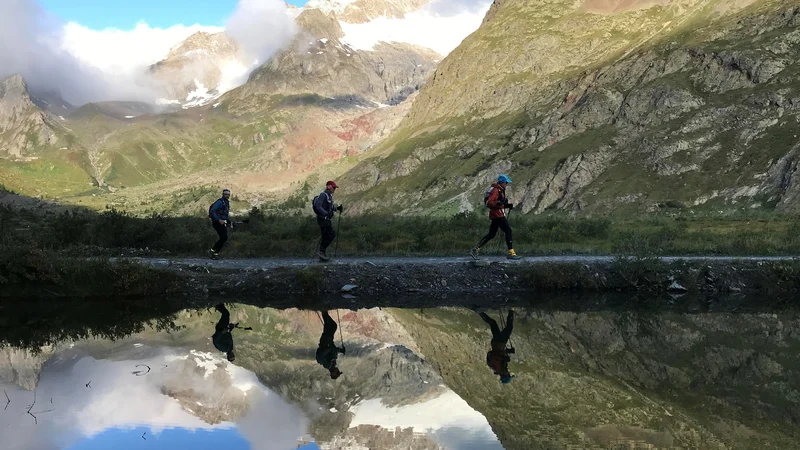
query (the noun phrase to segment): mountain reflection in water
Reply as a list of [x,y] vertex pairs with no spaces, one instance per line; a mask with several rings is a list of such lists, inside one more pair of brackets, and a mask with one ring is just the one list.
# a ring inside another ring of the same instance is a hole
[[[502,330],[511,316],[506,308],[476,312],[465,308],[331,310],[325,319],[337,322],[335,333],[323,333],[323,313],[309,310],[276,309],[229,303],[226,308],[186,310],[160,316],[156,327],[120,323],[118,327],[87,325],[87,330],[66,332],[53,324],[81,320],[61,316],[46,325],[45,312],[34,322],[14,310],[4,309],[0,337],[7,345],[0,350],[0,382],[10,401],[0,416],[2,449],[184,448],[275,449],[426,449],[641,448],[795,448],[800,438],[800,364],[800,319],[796,312],[762,313],[591,310],[574,312],[567,308],[517,307],[511,336],[516,352],[505,353]],[[513,379],[503,384],[487,353],[500,352]],[[334,378],[330,367],[338,367],[343,375]],[[230,320],[220,320],[224,310],[230,310]],[[494,336],[488,325],[498,321]]]

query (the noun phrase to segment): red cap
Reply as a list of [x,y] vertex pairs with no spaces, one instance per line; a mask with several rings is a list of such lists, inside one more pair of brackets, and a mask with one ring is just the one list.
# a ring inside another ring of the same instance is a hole
[[337,184],[333,181],[327,181],[326,186],[326,187],[331,186],[334,188],[338,188]]

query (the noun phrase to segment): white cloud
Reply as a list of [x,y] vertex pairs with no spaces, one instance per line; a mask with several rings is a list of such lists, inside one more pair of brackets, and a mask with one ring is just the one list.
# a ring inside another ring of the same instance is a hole
[[[145,23],[141,23],[131,30],[108,29],[93,30],[74,22],[66,23],[41,8],[35,0],[0,0],[0,79],[18,73],[24,76],[33,90],[59,91],[66,100],[78,105],[88,102],[108,100],[135,100],[152,102],[163,95],[160,83],[148,75],[148,67],[164,58],[172,48],[197,31],[220,32],[223,28],[198,25],[177,25],[164,29],[151,27]],[[223,70],[225,91],[246,81],[254,60],[265,61],[291,40],[295,30],[294,18],[286,14],[286,5],[280,0],[240,0],[236,10],[226,24],[225,31],[238,41],[246,56],[246,68],[233,65]]]
[[226,33],[238,43],[247,62],[255,60],[257,64],[261,64],[290,42],[298,27],[292,17],[286,14],[286,4],[281,0],[240,0],[235,11],[226,23]]
[[[160,351],[144,348],[137,355],[139,359],[111,361],[73,355],[61,355],[46,365],[36,392],[37,400],[32,412],[38,412],[38,425],[34,424],[34,418],[24,413],[33,400],[33,392],[24,391],[15,386],[3,386],[13,401],[0,422],[0,433],[3,437],[3,450],[39,449],[43,450],[67,448],[85,438],[93,436],[109,429],[129,429],[146,426],[151,434],[157,434],[165,429],[210,430],[236,427],[241,435],[257,449],[268,443],[270,448],[289,449],[297,447],[297,438],[306,433],[308,421],[299,410],[262,385],[254,373],[228,363],[217,357],[199,352],[177,355],[174,350]],[[196,366],[213,371],[218,363],[224,365],[232,378],[233,386],[247,391],[247,414],[236,423],[223,423],[210,425],[183,409],[177,401],[161,392],[161,387],[173,383],[213,399],[220,386],[213,378],[199,372],[180,370],[175,360],[188,357],[201,361]],[[138,377],[131,374],[137,364],[151,365],[152,373]],[[84,387],[91,380],[91,388]],[[143,352],[150,352],[145,359]]]
[[363,24],[350,24],[339,21],[345,35],[344,41],[357,50],[371,50],[379,41],[392,42],[405,42],[429,48],[444,56],[451,52],[470,34],[478,29],[492,1],[483,0],[471,0],[467,2],[458,2],[454,0],[440,0],[431,3],[419,10],[406,14],[403,19],[381,17]]
[[68,52],[80,61],[109,73],[125,73],[144,68],[166,57],[170,49],[177,45],[191,35],[201,31],[212,33],[223,31],[223,28],[197,25],[188,26],[176,25],[166,29],[152,28],[145,23],[140,23],[132,30],[122,30],[111,28],[100,30],[93,30],[71,21],[65,25],[62,46]]

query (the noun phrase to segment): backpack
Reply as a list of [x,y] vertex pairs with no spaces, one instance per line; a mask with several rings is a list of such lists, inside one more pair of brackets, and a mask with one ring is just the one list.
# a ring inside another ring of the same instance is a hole
[[215,204],[216,204],[218,200],[215,200],[209,207],[208,214],[208,218],[211,219],[213,218],[212,213],[213,208]]
[[484,200],[483,198],[484,205],[488,207],[488,201],[494,188],[492,185],[484,194]]
[[318,199],[322,194],[319,194],[313,198],[311,206],[312,206],[312,210],[315,214],[316,215],[317,213],[315,207],[316,202]]

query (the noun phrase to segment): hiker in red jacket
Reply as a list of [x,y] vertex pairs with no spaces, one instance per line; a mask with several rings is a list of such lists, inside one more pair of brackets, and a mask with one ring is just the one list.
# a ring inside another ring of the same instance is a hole
[[494,374],[500,376],[500,381],[504,384],[509,384],[514,377],[510,373],[508,367],[510,360],[509,353],[515,353],[513,348],[506,348],[513,329],[514,313],[514,309],[510,308],[507,316],[506,325],[503,330],[500,330],[496,321],[483,312],[478,313],[482,319],[490,326],[492,334],[491,345],[491,350],[487,352],[486,359],[487,365],[493,369]]
[[507,258],[514,260],[522,259],[516,253],[513,248],[512,239],[512,232],[507,219],[506,208],[510,210],[513,209],[513,204],[508,202],[506,195],[506,186],[511,183],[511,179],[507,175],[503,174],[498,177],[498,182],[492,185],[485,198],[485,202],[489,209],[489,217],[491,220],[490,230],[488,234],[481,239],[477,246],[470,250],[470,254],[474,259],[478,259],[478,253],[482,247],[496,236],[498,229],[500,229],[504,232],[508,251]]

